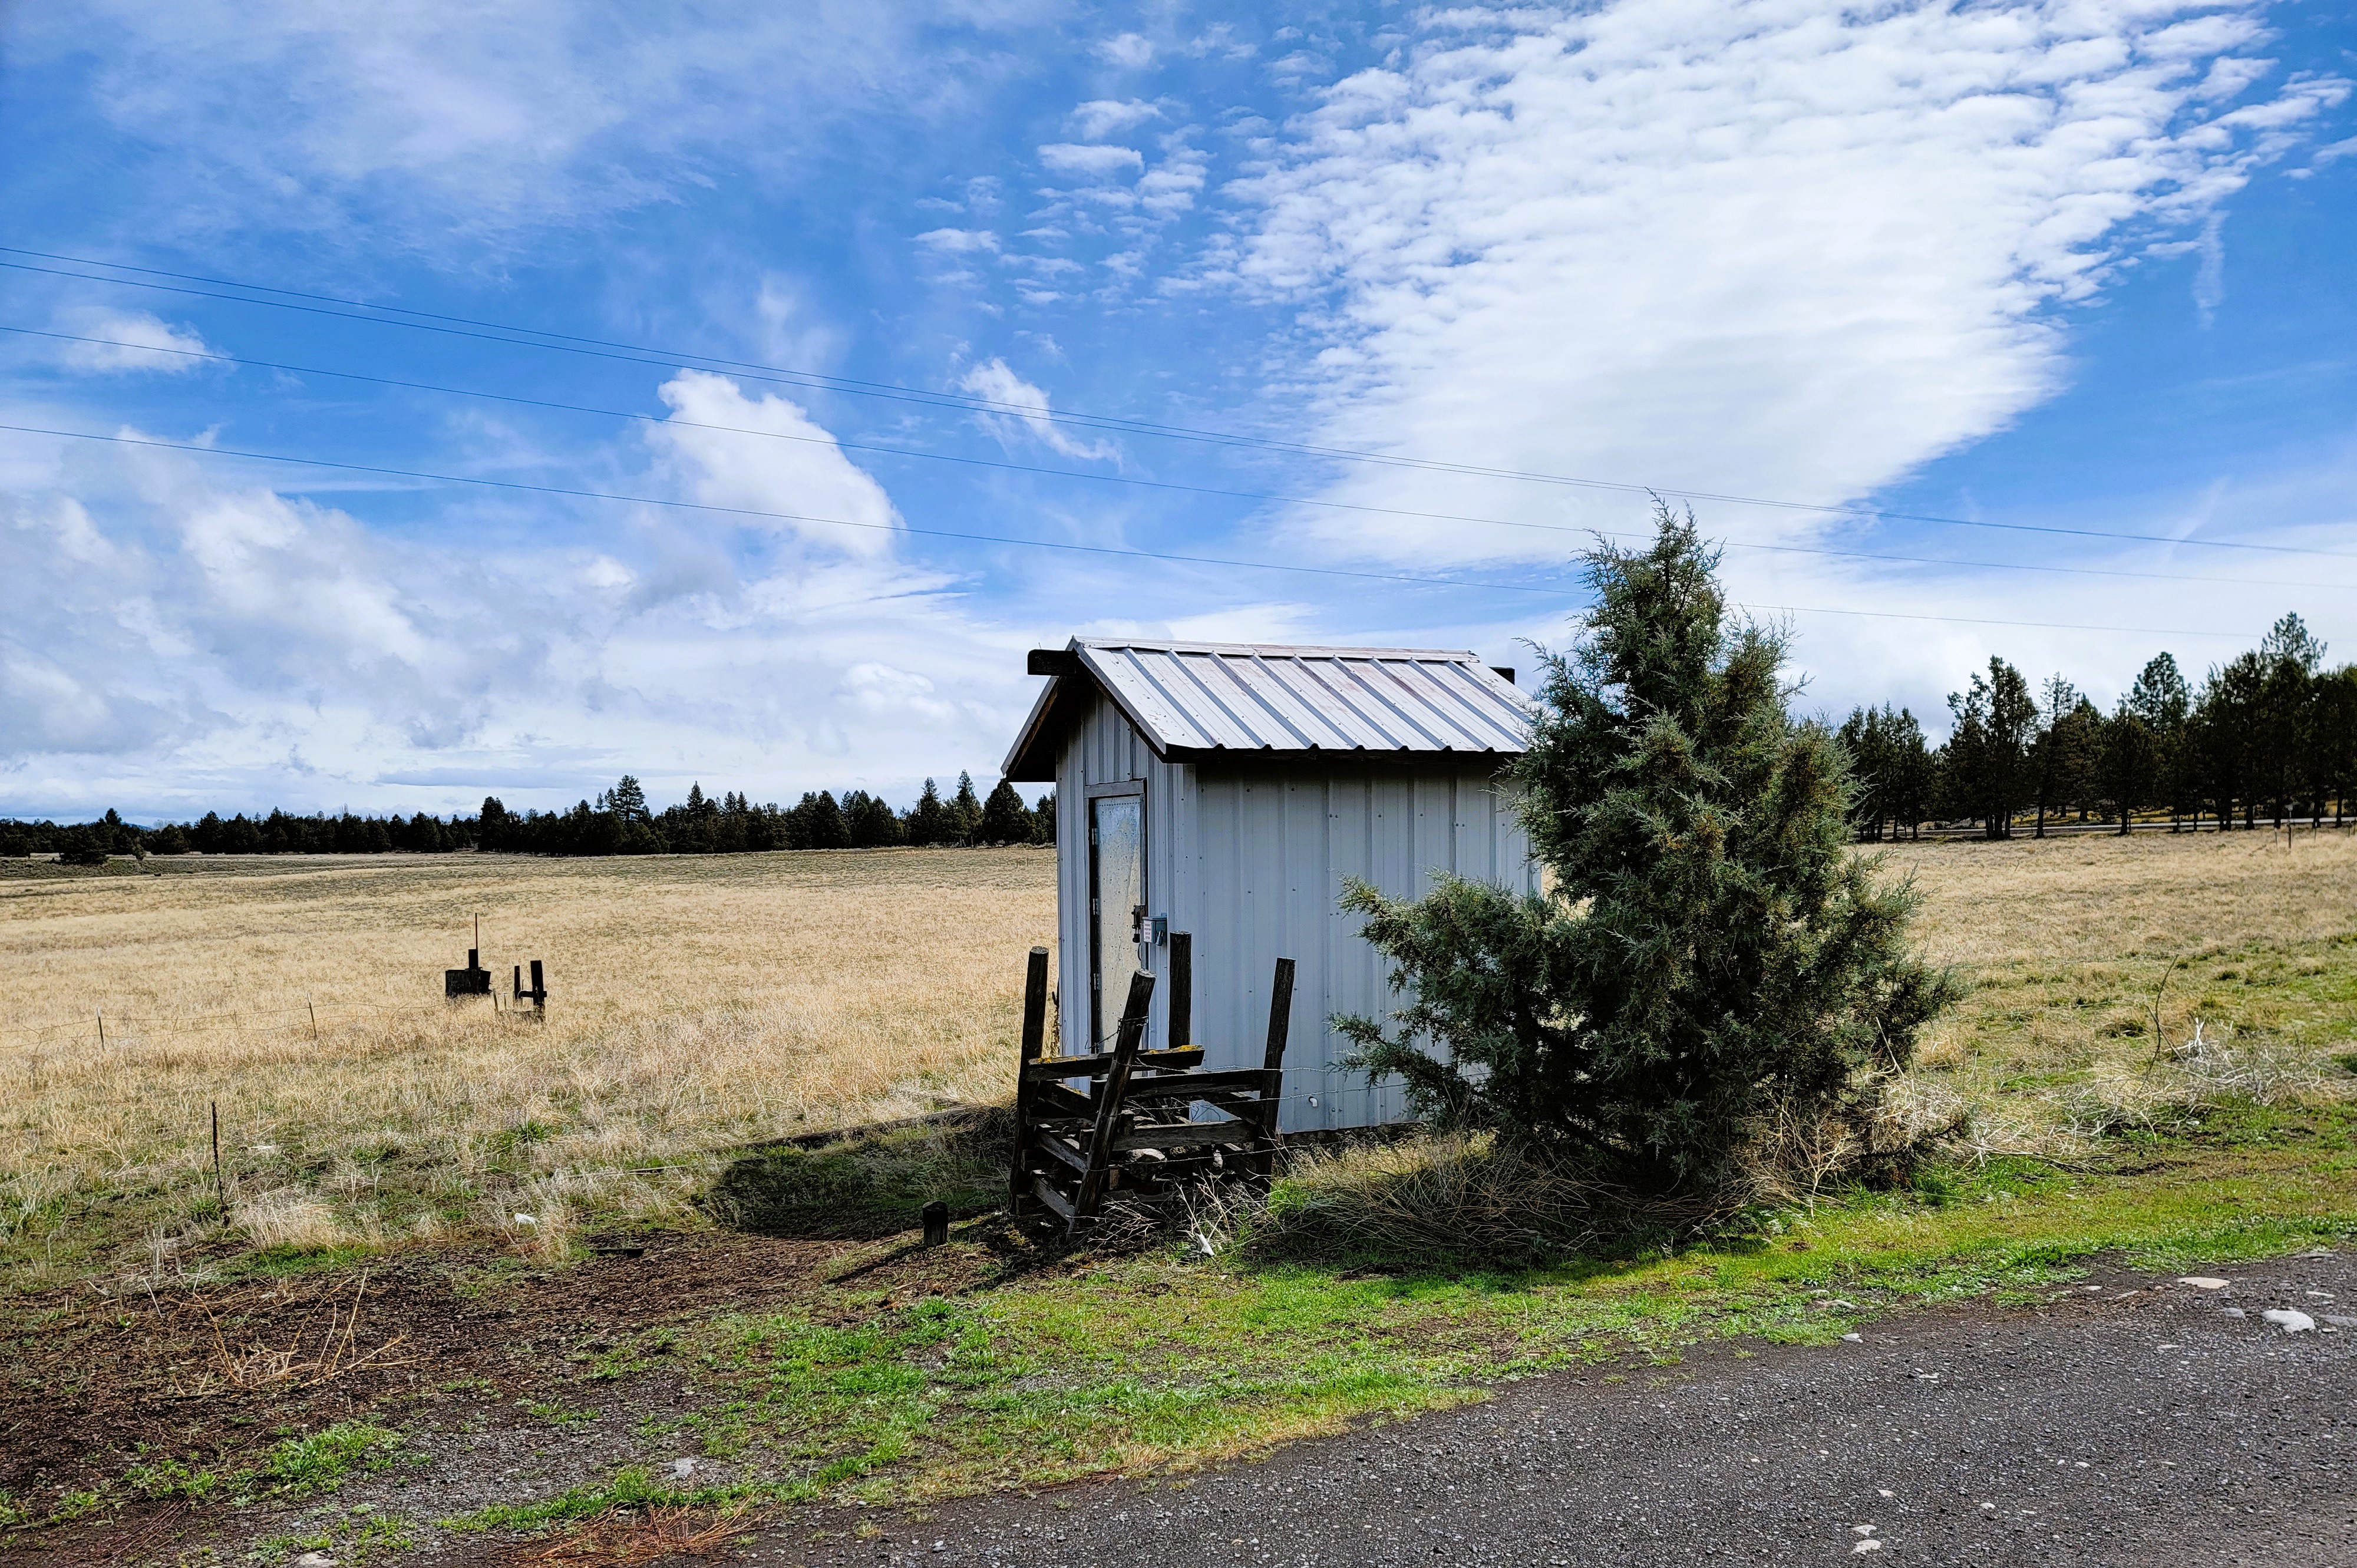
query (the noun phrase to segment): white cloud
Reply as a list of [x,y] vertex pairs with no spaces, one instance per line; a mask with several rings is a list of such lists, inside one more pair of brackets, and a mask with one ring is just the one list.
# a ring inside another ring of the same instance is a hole
[[[1309,366],[1295,381],[1320,441],[1494,467],[1832,502],[1857,498],[2007,424],[2054,391],[2065,373],[2062,306],[2094,296],[2122,253],[2162,225],[2201,220],[2263,160],[2288,150],[2343,85],[2300,80],[2238,108],[2217,96],[2259,74],[2218,60],[2250,56],[2265,37],[2250,11],[2120,3],[1821,11],[1760,2],[1666,8],[1631,2],[1570,12],[1435,13],[1403,63],[1344,80],[1291,127],[1275,168],[1239,188],[1259,214],[1228,275],[1258,295],[1308,305]],[[1561,489],[1376,469],[1338,482],[1338,499],[1577,524],[1622,515]],[[1328,516],[1308,525],[1334,541],[1418,559],[1561,555],[1575,536]]]
[[814,521],[747,518],[736,526],[791,533],[830,550],[858,556],[888,553],[902,521],[880,484],[847,458],[830,435],[792,401],[772,393],[748,399],[733,380],[706,372],[683,370],[659,390],[677,419],[716,430],[667,422],[651,428],[650,436],[689,498],[701,504],[791,514]]
[[995,252],[999,248],[998,237],[991,231],[953,228],[941,228],[917,235],[917,242],[934,250],[950,253],[967,253]]
[[1143,155],[1131,147],[1101,144],[1049,144],[1037,149],[1042,165],[1052,172],[1103,179],[1125,170],[1140,168],[1143,165]]
[[1134,70],[1144,69],[1152,62],[1157,49],[1152,41],[1135,32],[1125,32],[1099,41],[1094,47],[1094,53],[1106,63],[1118,69]]
[[1112,133],[1127,129],[1157,117],[1160,113],[1154,105],[1140,100],[1095,100],[1082,103],[1075,108],[1071,116],[1079,135],[1085,141],[1097,142]]
[[[847,531],[809,531],[828,548],[725,549],[728,522],[662,509],[583,508],[570,518],[448,494],[395,537],[339,508],[274,491],[221,459],[16,438],[0,446],[14,493],[0,508],[0,578],[12,585],[10,615],[0,618],[0,813],[194,813],[271,806],[469,810],[490,789],[514,806],[566,804],[630,769],[671,799],[692,780],[789,800],[802,788],[863,786],[909,799],[920,778],[994,763],[1028,699],[1020,654],[1026,639],[968,616],[949,576],[894,561],[886,532],[857,555],[842,551]],[[659,432],[657,473],[628,482],[698,499],[895,520],[888,498],[832,447],[674,430]],[[683,414],[799,434],[818,428],[781,399],[751,400],[718,378],[680,377],[664,390]]]
[[[1024,3],[963,14],[873,0],[811,0],[785,8],[737,0],[688,8],[522,0],[493,6],[431,0],[389,7],[328,0],[182,0],[164,7],[126,0],[12,10],[10,49],[20,70],[89,61],[94,107],[117,128],[150,145],[149,199],[135,204],[146,240],[161,230],[215,238],[233,213],[238,234],[288,231],[331,235],[342,244],[365,225],[372,245],[447,253],[514,253],[542,229],[594,220],[708,180],[715,157],[759,174],[792,178],[847,121],[872,123],[880,113],[951,123],[972,111],[1006,68],[988,34],[1028,25],[1040,7]],[[931,48],[934,27],[953,28],[964,48]]]
[[1067,456],[1093,461],[1118,461],[1119,450],[1108,442],[1083,442],[1050,417],[1051,407],[1047,392],[1014,373],[1003,359],[996,358],[969,369],[957,384],[964,392],[1002,406],[999,411],[980,415],[982,422],[1009,446],[1017,424],[1043,445]]
[[76,338],[98,339],[94,342],[69,342],[59,345],[59,360],[69,368],[91,373],[156,372],[182,375],[207,368],[207,361],[188,356],[215,352],[194,329],[170,324],[149,313],[101,309],[81,309],[64,312],[58,330]]

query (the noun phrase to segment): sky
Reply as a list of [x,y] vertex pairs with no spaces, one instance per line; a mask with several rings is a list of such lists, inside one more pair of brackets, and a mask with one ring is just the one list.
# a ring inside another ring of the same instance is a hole
[[55,0],[0,8],[0,815],[184,820],[206,811],[557,809],[633,772],[660,804],[697,783],[767,800],[856,786],[905,803],[926,776],[991,780],[1036,691],[1023,652],[1083,635],[1469,649],[1522,670],[1576,633],[1585,547],[1643,538],[1654,494],[1695,511],[1735,602],[1789,630],[1803,712],[1894,702],[1944,733],[1946,696],[1994,654],[2111,702],[2158,650],[2198,675],[2297,611],[2343,660],[2357,649],[2357,25],[2333,6],[2127,0],[1959,5],[1722,0],[1433,8],[1394,5],[705,4]]

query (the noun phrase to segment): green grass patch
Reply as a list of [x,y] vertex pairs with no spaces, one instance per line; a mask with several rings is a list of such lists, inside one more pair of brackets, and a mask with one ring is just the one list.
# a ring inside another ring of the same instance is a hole
[[307,1436],[287,1438],[270,1448],[255,1476],[270,1490],[295,1496],[334,1489],[353,1474],[382,1469],[403,1442],[400,1433],[364,1422],[344,1422]]

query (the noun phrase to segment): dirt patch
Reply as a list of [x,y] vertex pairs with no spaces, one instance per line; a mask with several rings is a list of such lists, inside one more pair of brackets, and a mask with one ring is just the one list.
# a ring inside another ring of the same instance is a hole
[[[74,1289],[17,1299],[0,1340],[1,1487],[36,1519],[72,1507],[76,1494],[102,1494],[87,1518],[0,1535],[0,1551],[27,1563],[167,1562],[199,1541],[267,1538],[318,1490],[270,1483],[274,1446],[334,1427],[378,1426],[403,1434],[385,1483],[339,1487],[346,1498],[428,1477],[456,1444],[488,1477],[485,1501],[502,1500],[520,1455],[557,1461],[538,1467],[559,1477],[645,1456],[640,1424],[679,1409],[686,1391],[665,1327],[731,1311],[763,1312],[810,1294],[848,1250],[845,1244],[709,1234],[597,1239],[637,1256],[611,1255],[551,1270],[498,1253],[414,1254],[333,1271],[227,1283]],[[876,1274],[891,1279],[917,1262],[886,1254]],[[442,1514],[471,1495],[441,1492],[432,1511]]]

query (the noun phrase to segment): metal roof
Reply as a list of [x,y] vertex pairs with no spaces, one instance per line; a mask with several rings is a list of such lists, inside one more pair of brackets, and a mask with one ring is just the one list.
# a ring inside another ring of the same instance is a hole
[[1530,700],[1470,651],[1171,642],[1074,639],[1063,655],[1037,654],[1032,667],[1055,671],[1006,762],[1007,777],[1028,782],[1053,779],[1056,745],[1077,709],[1070,701],[1074,684],[1092,685],[1112,698],[1161,758],[1171,761],[1267,757],[1306,760],[1340,754],[1411,758],[1420,756],[1512,757],[1524,749],[1531,707]]

